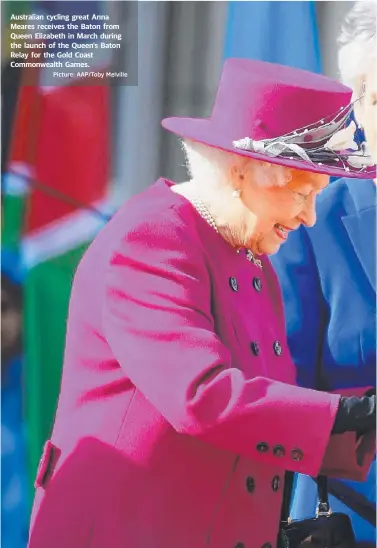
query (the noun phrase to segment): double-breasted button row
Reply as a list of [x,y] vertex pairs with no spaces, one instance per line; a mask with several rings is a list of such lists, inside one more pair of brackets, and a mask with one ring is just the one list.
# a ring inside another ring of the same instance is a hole
[[[252,352],[255,356],[259,356],[260,352],[260,348],[258,342],[256,341],[251,341],[250,346]],[[279,341],[275,341],[273,344],[273,349],[276,355],[280,356],[282,352],[282,347]]]
[[[249,493],[253,493],[255,489],[255,483],[254,479],[250,476],[249,475],[246,479],[246,486],[247,490]],[[281,480],[279,475],[277,475],[272,478],[271,485],[272,489],[276,492],[279,489]]]
[[[260,292],[262,288],[262,283],[260,278],[258,277],[254,277],[252,282],[253,286],[256,291]],[[237,291],[239,290],[239,286],[238,282],[236,278],[232,276],[232,277],[229,278],[229,282],[230,286],[233,291]]]

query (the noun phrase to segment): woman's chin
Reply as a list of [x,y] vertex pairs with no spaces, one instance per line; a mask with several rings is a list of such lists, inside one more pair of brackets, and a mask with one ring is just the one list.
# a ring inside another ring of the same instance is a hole
[[280,247],[284,242],[282,241],[273,241],[265,239],[267,240],[259,243],[258,250],[259,254],[272,255],[279,251]]

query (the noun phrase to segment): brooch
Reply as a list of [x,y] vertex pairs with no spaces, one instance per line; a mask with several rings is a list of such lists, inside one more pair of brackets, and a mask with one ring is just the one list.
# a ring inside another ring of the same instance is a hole
[[249,248],[246,253],[246,256],[247,260],[248,260],[257,266],[258,268],[263,269],[262,262],[258,259],[256,259],[253,253]]

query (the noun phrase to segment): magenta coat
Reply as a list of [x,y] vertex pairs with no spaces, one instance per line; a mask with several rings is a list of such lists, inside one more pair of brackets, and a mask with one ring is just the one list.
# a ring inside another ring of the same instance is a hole
[[66,349],[59,405],[51,440],[46,443],[36,481],[37,489],[32,518],[29,548],[269,548],[275,546],[282,498],[284,469],[315,475],[321,470],[334,475],[358,479],[364,478],[373,454],[366,436],[356,446],[353,433],[329,438],[340,396],[295,387],[295,371],[286,343],[281,297],[277,279],[267,257],[263,257],[263,271],[247,260],[244,253],[237,254],[196,212],[189,202],[169,189],[171,184],[163,179],[127,203],[98,235],[81,262],[74,281],[68,321]]

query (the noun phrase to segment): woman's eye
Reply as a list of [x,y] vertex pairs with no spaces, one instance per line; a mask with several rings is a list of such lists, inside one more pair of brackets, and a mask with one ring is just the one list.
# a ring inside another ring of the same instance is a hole
[[294,197],[301,202],[304,201],[306,201],[311,194],[312,192],[312,190],[308,191],[310,192],[305,193],[297,191],[298,190],[289,189],[292,193]]

